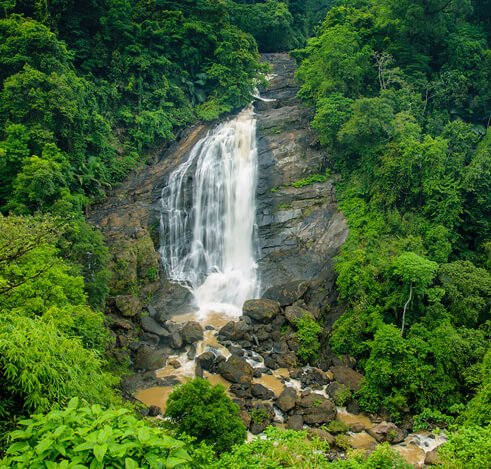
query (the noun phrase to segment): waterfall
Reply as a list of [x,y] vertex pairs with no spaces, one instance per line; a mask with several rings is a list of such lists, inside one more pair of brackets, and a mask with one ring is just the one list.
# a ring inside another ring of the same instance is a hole
[[255,196],[257,175],[256,123],[251,105],[235,118],[221,124],[196,144],[190,153],[188,160],[182,164],[170,175],[168,183],[162,192],[161,205],[161,256],[169,280],[186,286],[191,290],[201,312],[219,311],[239,315],[244,301],[257,295],[258,286],[256,258],[257,236],[255,225]]

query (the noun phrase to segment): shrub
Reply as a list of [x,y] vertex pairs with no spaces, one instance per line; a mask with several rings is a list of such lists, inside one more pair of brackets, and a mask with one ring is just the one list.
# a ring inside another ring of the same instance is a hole
[[213,447],[217,453],[229,451],[233,445],[242,443],[246,436],[246,429],[239,416],[239,408],[226,394],[222,385],[213,386],[206,380],[197,378],[179,386],[170,394],[167,404],[166,414],[177,426],[178,433],[184,433],[197,438],[198,442],[204,441]]
[[296,354],[305,362],[309,362],[316,359],[318,356],[318,352],[320,348],[320,344],[318,336],[322,329],[320,325],[316,323],[314,319],[306,315],[297,320],[295,323],[297,330],[297,336],[300,346]]
[[449,441],[439,448],[438,453],[442,461],[444,467],[450,469],[458,469],[462,468],[469,469],[479,469],[487,467],[491,467],[491,426],[483,427],[473,426],[467,427],[463,427],[450,435]]
[[163,429],[150,426],[146,421],[140,420],[127,408],[105,409],[96,404],[89,407],[79,406],[79,400],[75,398],[69,402],[67,409],[52,411],[45,415],[33,415],[30,419],[21,421],[19,429],[11,433],[9,437],[12,443],[6,452],[7,456],[0,462],[0,467],[11,468],[38,467],[88,467],[95,469],[107,467],[132,469],[156,467],[183,467],[191,460],[184,448],[184,443],[170,437]]

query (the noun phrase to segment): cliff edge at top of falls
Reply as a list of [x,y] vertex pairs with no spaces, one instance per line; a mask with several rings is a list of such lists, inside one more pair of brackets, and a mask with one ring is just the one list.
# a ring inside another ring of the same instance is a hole
[[[296,96],[298,88],[294,81],[295,62],[288,54],[264,54],[264,60],[271,64],[273,75],[268,87],[261,95],[269,101],[256,101],[255,106],[257,125],[258,151],[257,220],[260,244],[259,271],[263,291],[286,283],[307,280],[311,286],[304,299],[313,308],[317,308],[332,296],[335,276],[332,260],[345,240],[348,232],[344,217],[337,209],[333,180],[296,187],[292,184],[313,174],[323,172],[328,162],[328,155],[319,146],[310,126],[311,111]],[[111,268],[113,274],[109,306],[126,316],[135,315],[157,291],[161,300],[166,294],[168,286],[160,267],[158,251],[159,201],[162,189],[168,176],[188,155],[193,146],[206,134],[210,126],[200,125],[186,130],[180,139],[158,155],[153,163],[137,170],[112,192],[102,204],[93,207],[88,220],[100,228],[106,237],[112,255]]]

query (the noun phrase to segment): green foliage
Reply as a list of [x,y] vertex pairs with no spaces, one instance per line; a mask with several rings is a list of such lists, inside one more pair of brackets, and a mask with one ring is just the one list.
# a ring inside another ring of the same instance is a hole
[[171,394],[167,402],[166,414],[176,426],[178,433],[183,433],[197,438],[198,442],[204,441],[212,447],[218,453],[228,451],[236,444],[242,443],[246,436],[246,429],[239,416],[239,408],[225,393],[224,388],[220,385],[213,386],[205,379],[198,378],[178,386]]
[[437,410],[425,409],[424,411],[414,417],[413,430],[415,431],[426,430],[430,430],[436,427],[440,428],[447,427],[455,422],[455,418],[438,411]]
[[332,420],[327,424],[326,429],[327,431],[334,434],[342,433],[346,433],[349,429],[348,425],[340,421],[336,420]]
[[3,315],[0,324],[0,372],[2,379],[1,394],[25,411],[32,412],[42,412],[54,407],[65,405],[72,396],[79,396],[90,402],[109,403],[113,398],[112,387],[116,384],[116,380],[103,370],[104,363],[94,351],[84,348],[80,339],[65,336],[50,319],[21,317],[16,315],[7,318]]
[[300,345],[297,354],[300,358],[300,359],[306,363],[312,362],[318,358],[318,353],[320,348],[319,335],[323,328],[309,315],[305,315],[294,322],[297,330],[296,334]]
[[25,467],[82,467],[101,468],[105,467],[126,468],[189,467],[190,457],[184,448],[184,443],[171,437],[163,430],[135,417],[128,408],[105,409],[96,404],[89,407],[79,405],[78,398],[73,398],[65,409],[52,411],[45,415],[37,414],[26,420],[19,422],[19,429],[10,434],[9,438],[12,443],[6,451],[6,456],[0,463],[0,467],[20,468]]
[[346,386],[345,385],[341,385],[336,389],[334,397],[334,400],[337,406],[343,406],[345,405],[350,401],[352,397],[352,393],[350,389]]
[[438,453],[444,467],[451,469],[463,468],[478,469],[491,466],[491,425],[482,427],[472,426],[462,428],[450,434],[449,441],[443,445],[438,449]]
[[489,74],[489,23],[472,15],[471,2],[482,12],[481,2],[363,0],[339,3],[328,11],[327,17],[303,50],[294,52],[300,63],[297,75],[301,83],[300,96],[314,105],[316,113],[312,125],[317,130],[320,142],[329,148],[334,169],[342,175],[336,191],[350,228],[349,236],[336,260],[337,287],[347,310],[334,326],[329,343],[336,353],[354,355],[365,376],[358,398],[365,409],[375,413],[382,405],[397,419],[410,412],[444,425],[453,420],[477,391],[481,403],[486,407],[487,393],[479,372],[489,338],[489,266],[487,246],[490,241],[490,159],[489,109],[491,102]]
[[329,449],[327,443],[314,439],[307,439],[306,432],[301,431],[283,430],[272,427],[268,427],[265,431],[266,439],[258,438],[251,442],[234,447],[231,452],[223,455],[213,467],[217,469],[243,469],[277,469],[285,467],[305,469],[314,467],[318,468],[327,467],[328,463],[325,452]]
[[12,425],[9,421],[28,412],[45,411],[64,404],[73,396],[80,396],[91,402],[108,403],[114,399],[113,388],[116,384],[116,379],[105,371],[106,364],[102,356],[111,340],[111,336],[104,326],[104,318],[102,314],[93,310],[87,305],[83,279],[72,265],[60,258],[57,246],[64,235],[66,227],[56,218],[45,216],[0,216],[0,394],[2,403],[0,407],[0,427]]
[[413,466],[405,461],[399,453],[391,448],[388,443],[382,443],[376,447],[374,451],[367,457],[363,454],[365,452],[353,452],[351,456],[346,460],[338,460],[332,463],[330,467],[334,469],[411,469]]
[[323,174],[314,174],[302,179],[295,181],[291,184],[292,187],[299,188],[314,184],[315,183],[321,183],[326,182],[330,174],[329,170],[325,170],[327,171]]

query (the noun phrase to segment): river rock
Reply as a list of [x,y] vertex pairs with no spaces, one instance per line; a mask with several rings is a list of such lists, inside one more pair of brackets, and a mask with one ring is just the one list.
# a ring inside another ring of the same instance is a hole
[[297,393],[295,389],[291,387],[286,387],[281,393],[276,402],[277,407],[283,412],[287,412],[295,407],[297,397]]
[[252,395],[257,398],[259,399],[266,400],[272,399],[274,396],[274,392],[259,383],[257,383],[252,385]]
[[248,332],[250,328],[248,324],[242,320],[240,321],[230,321],[220,329],[219,334],[224,340],[229,340],[236,341],[242,339]]
[[140,300],[136,297],[132,295],[119,295],[115,297],[115,304],[117,308],[122,315],[126,317],[133,317],[142,310],[142,306]]
[[250,383],[235,383],[230,386],[229,391],[237,397],[243,399],[249,400],[252,399],[251,387]]
[[290,372],[290,378],[296,379],[300,381],[304,387],[310,386],[316,384],[323,386],[331,382],[330,377],[328,373],[321,370],[321,369],[313,367],[307,368],[298,368]]
[[138,349],[135,358],[134,365],[135,369],[142,371],[149,370],[156,370],[161,368],[165,366],[166,361],[166,357],[162,350],[156,350],[146,345],[144,345]]
[[156,347],[159,345],[160,341],[160,337],[157,335],[151,333],[145,332],[143,332],[139,337],[141,341],[145,343],[153,346]]
[[386,442],[386,441],[392,444],[400,443],[404,440],[405,436],[402,430],[397,427],[394,423],[390,422],[381,422],[381,423],[371,428],[366,430],[369,435],[376,439],[379,443]]
[[330,400],[319,394],[313,393],[303,397],[297,404],[303,414],[304,422],[308,424],[320,424],[327,423],[336,418],[337,412],[335,404]]
[[226,361],[219,364],[218,367],[218,371],[221,376],[227,380],[233,383],[251,383],[253,374],[253,370],[252,366],[243,359],[235,355],[231,355]]
[[184,325],[180,332],[184,344],[192,344],[198,341],[203,340],[204,335],[203,334],[203,328],[198,322],[194,321],[187,321]]
[[303,429],[303,419],[302,415],[296,414],[289,416],[287,421],[286,424],[286,428],[289,429],[298,431]]
[[143,330],[149,333],[154,334],[160,337],[169,337],[169,332],[158,323],[151,316],[145,316],[140,319],[140,323]]
[[244,316],[250,317],[252,320],[263,323],[269,323],[280,311],[280,304],[276,301],[271,300],[267,299],[258,299],[254,300],[247,300],[244,304],[242,309]]
[[347,386],[352,392],[356,392],[360,389],[363,376],[359,373],[352,369],[346,366],[335,366],[330,369],[334,375],[334,379],[338,382]]
[[291,305],[303,297],[309,287],[309,282],[301,280],[297,280],[280,285],[274,286],[270,288],[263,294],[263,298],[278,301],[282,307]]
[[285,310],[285,314],[286,318],[290,324],[295,325],[298,320],[304,317],[308,317],[314,320],[314,315],[308,310],[296,305],[291,305],[293,306],[288,306]]
[[427,451],[424,463],[426,465],[437,465],[441,464],[441,462],[436,449],[433,450],[428,452]]
[[216,358],[213,352],[207,351],[197,357],[196,360],[199,364],[203,370],[210,371],[212,368],[214,364]]
[[170,334],[170,335],[168,339],[169,344],[172,348],[177,350],[182,348],[183,346],[183,341],[182,337],[180,333],[176,331],[175,331]]

